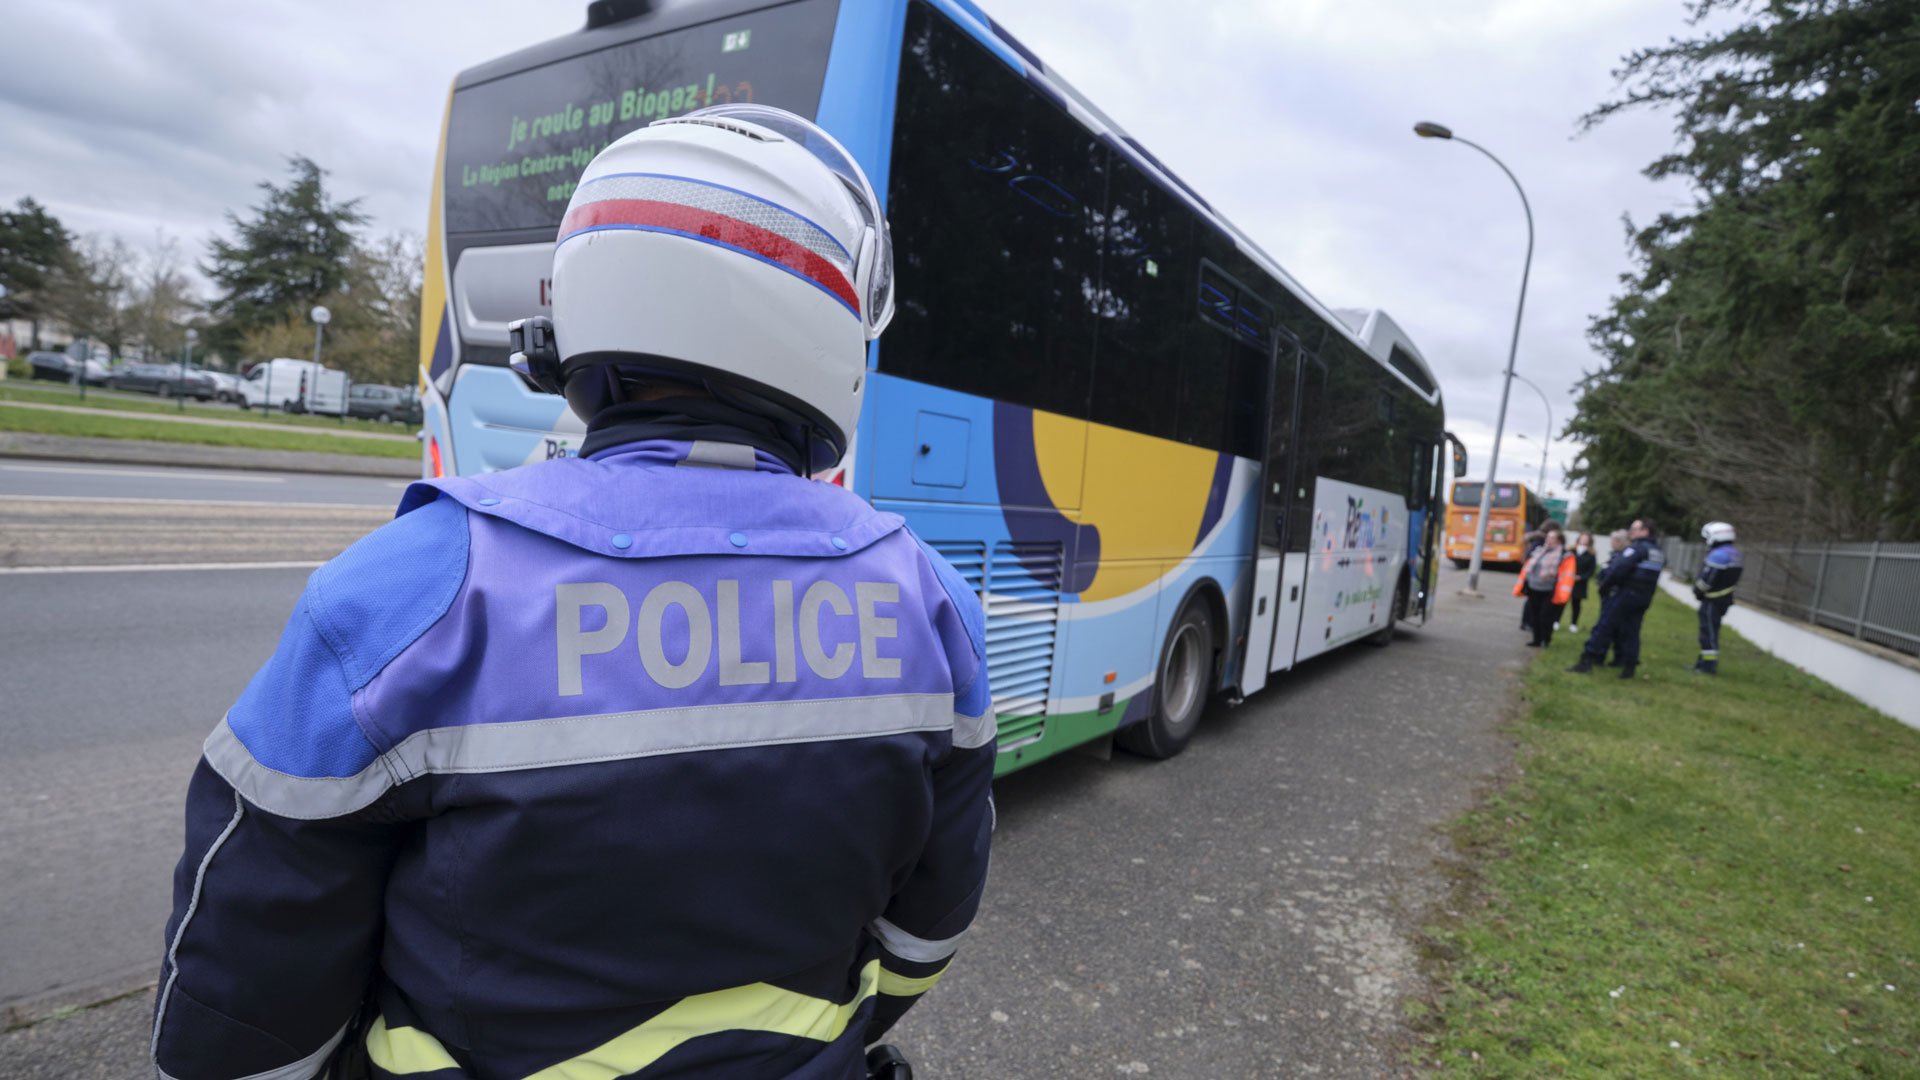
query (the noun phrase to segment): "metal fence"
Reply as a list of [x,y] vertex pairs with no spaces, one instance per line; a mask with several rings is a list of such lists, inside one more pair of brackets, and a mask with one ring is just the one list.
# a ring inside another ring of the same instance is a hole
[[[1740,543],[1746,566],[1736,592],[1738,602],[1772,611],[1908,654],[1920,656],[1920,543],[1835,543],[1811,546]],[[1688,580],[1695,578],[1707,549],[1704,543],[1669,540],[1664,545],[1670,570]]]

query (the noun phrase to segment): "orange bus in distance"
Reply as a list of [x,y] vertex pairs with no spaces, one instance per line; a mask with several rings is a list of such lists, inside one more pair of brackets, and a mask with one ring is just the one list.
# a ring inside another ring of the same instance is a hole
[[[1517,482],[1496,482],[1493,486],[1483,563],[1521,563],[1524,558],[1524,535],[1542,526],[1548,518],[1547,509],[1540,497],[1525,485]],[[1472,555],[1483,482],[1461,480],[1454,483],[1451,491],[1443,541],[1444,554],[1462,568],[1468,566]]]

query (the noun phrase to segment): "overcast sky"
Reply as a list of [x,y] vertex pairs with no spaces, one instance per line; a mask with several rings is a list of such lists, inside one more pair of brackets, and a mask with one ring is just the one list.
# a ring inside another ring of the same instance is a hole
[[[1328,305],[1386,308],[1420,345],[1444,387],[1450,422],[1485,470],[1527,236],[1518,197],[1494,164],[1465,146],[1413,137],[1413,121],[1435,119],[1497,152],[1529,190],[1538,237],[1517,369],[1545,389],[1558,427],[1572,414],[1572,384],[1596,363],[1584,335],[1627,267],[1620,215],[1642,221],[1688,202],[1681,186],[1648,182],[1638,170],[1673,144],[1666,116],[1629,116],[1576,139],[1577,117],[1610,94],[1620,55],[1686,31],[1680,0],[983,0],[984,8],[1224,212]],[[10,55],[0,67],[0,202],[32,194],[78,231],[117,233],[145,246],[170,235],[196,256],[229,208],[251,204],[257,180],[282,177],[284,156],[303,152],[331,170],[339,194],[362,197],[376,229],[423,231],[435,143],[450,80],[459,69],[580,26],[585,0],[328,0],[7,0],[0,27]],[[1547,419],[1538,395],[1516,383],[1500,476],[1536,480]],[[1573,444],[1554,444],[1547,486],[1558,492]]]

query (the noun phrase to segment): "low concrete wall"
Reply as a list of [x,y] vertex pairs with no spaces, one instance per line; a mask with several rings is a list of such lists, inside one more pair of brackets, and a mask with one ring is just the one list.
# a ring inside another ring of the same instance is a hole
[[[1880,657],[1810,627],[1736,602],[1722,623],[1768,653],[1786,661],[1910,727],[1920,729],[1920,671]],[[1693,609],[1699,608],[1689,585],[1663,577],[1660,586],[1671,596]]]

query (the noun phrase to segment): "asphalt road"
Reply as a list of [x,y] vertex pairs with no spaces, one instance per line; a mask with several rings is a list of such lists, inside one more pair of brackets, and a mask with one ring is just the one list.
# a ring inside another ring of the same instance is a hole
[[307,576],[304,570],[34,574],[0,576],[0,780],[0,987],[0,1005],[51,991],[109,983],[153,965],[170,903],[170,872],[181,848],[183,793],[203,739],[271,651]]
[[348,476],[11,461],[0,461],[0,575],[65,567],[121,567],[151,565],[317,565],[391,518],[407,481]]
[[[1001,781],[993,877],[982,915],[951,972],[895,1033],[923,1079],[1116,1075],[1188,1077],[1374,1077],[1398,1073],[1399,997],[1421,989],[1410,932],[1442,891],[1434,860],[1445,854],[1434,827],[1467,808],[1479,784],[1509,760],[1510,748],[1494,731],[1525,653],[1503,575],[1493,575],[1486,602],[1456,599],[1464,575],[1444,572],[1438,619],[1381,650],[1359,645],[1309,663],[1236,709],[1217,705],[1186,754],[1169,762],[1065,756]],[[156,966],[172,865],[179,851],[181,799],[202,738],[270,650],[305,576],[304,570],[0,574],[0,866],[0,1004],[57,989],[127,988]],[[0,1075],[12,1077],[142,1077],[150,994],[139,993],[0,1036]]]

